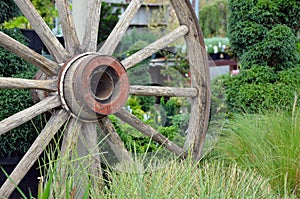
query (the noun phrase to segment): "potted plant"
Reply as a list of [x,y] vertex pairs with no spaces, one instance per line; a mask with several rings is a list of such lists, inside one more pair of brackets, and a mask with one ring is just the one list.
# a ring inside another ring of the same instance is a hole
[[229,47],[229,42],[228,38],[222,38],[217,37],[213,38],[208,38],[204,39],[205,43],[205,47],[210,59],[215,60],[224,59],[228,59],[232,58],[228,55],[227,50]]

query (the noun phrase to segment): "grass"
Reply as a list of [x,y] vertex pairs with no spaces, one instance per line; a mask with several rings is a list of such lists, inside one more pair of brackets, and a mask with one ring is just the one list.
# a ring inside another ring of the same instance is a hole
[[282,196],[291,194],[300,197],[300,121],[299,112],[295,111],[291,114],[279,112],[270,114],[256,115],[244,115],[236,116],[234,120],[230,122],[229,126],[220,139],[214,150],[215,154],[215,157],[230,163],[236,163],[239,167],[256,171],[260,175],[269,180],[272,189],[278,192],[278,194]]
[[106,198],[139,198],[143,199],[170,198],[260,198],[300,198],[300,123],[299,112],[294,109],[293,113],[274,112],[270,114],[249,115],[236,115],[234,119],[229,122],[210,154],[199,162],[195,162],[190,159],[183,161],[173,159],[166,161],[158,161],[154,158],[150,160],[143,157],[136,156],[136,160],[130,164],[119,164],[109,169],[102,170],[104,176],[95,176],[89,169],[91,162],[91,155],[80,157],[70,149],[66,156],[62,156],[59,151],[59,142],[54,143],[46,154],[47,164],[43,165],[44,175],[44,182],[40,184],[40,191],[39,198]]
[[188,160],[187,161],[181,162],[175,161],[158,170],[154,168],[154,171],[148,170],[144,172],[137,171],[133,168],[132,172],[114,172],[110,173],[112,180],[110,184],[110,189],[106,190],[105,198],[147,198],[151,199],[162,198],[270,198],[274,196],[269,188],[268,181],[265,180],[252,171],[240,170],[236,164],[227,166],[222,162],[207,162],[196,164]]
[[[125,164],[119,165],[118,169],[111,171],[107,171],[108,179],[105,186],[94,186],[87,181],[79,187],[81,188],[86,187],[82,191],[86,193],[89,192],[89,198],[140,198],[146,199],[169,198],[274,198],[274,194],[270,188],[269,181],[264,178],[254,171],[250,170],[243,170],[239,168],[237,164],[226,165],[223,161],[202,162],[195,164],[192,160],[180,161],[175,160],[167,163],[158,163],[144,166],[143,162],[136,161],[132,164]],[[75,182],[82,177],[80,173],[87,170],[83,168],[79,170],[69,167],[64,174],[63,178],[60,171],[53,166],[54,170],[49,170],[48,182],[52,184],[46,183],[45,187],[50,186],[52,195],[56,198],[75,198],[79,196],[75,193],[78,188]],[[66,159],[63,163],[66,164]],[[73,166],[71,159],[70,162]]]

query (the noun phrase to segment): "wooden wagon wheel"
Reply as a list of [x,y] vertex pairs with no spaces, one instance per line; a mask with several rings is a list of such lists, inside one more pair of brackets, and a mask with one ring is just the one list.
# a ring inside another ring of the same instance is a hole
[[[189,150],[195,159],[200,158],[207,129],[210,102],[208,64],[202,36],[194,13],[188,0],[170,0],[180,24],[177,28],[143,49],[119,62],[111,56],[138,10],[143,2],[142,0],[132,0],[119,21],[100,50],[96,53],[98,27],[101,9],[101,0],[88,0],[88,14],[83,42],[79,42],[67,0],[55,0],[63,29],[65,44],[65,49],[59,42],[29,0],[14,0],[44,43],[55,61],[49,60],[26,47],[2,32],[0,32],[0,46],[4,47],[40,69],[43,73],[39,79],[34,80],[0,77],[0,88],[21,89],[36,89],[39,94],[41,101],[30,107],[0,122],[0,131],[1,135],[43,113],[51,110],[52,116],[28,151],[24,156],[10,176],[2,186],[0,190],[0,196],[8,197],[14,189],[13,180],[17,185],[40,155],[58,130],[62,127],[69,118],[68,125],[65,131],[66,136],[62,148],[63,152],[79,133],[84,133],[90,142],[89,145],[96,145],[94,137],[96,133],[95,125],[99,126],[107,137],[108,141],[119,159],[131,159],[107,115],[113,114],[180,157],[185,156]],[[146,124],[122,108],[129,94],[145,96],[171,96],[186,97],[191,99],[191,110],[188,131],[184,148],[180,147]],[[191,87],[185,88],[142,86],[130,86],[126,70],[140,62],[182,37],[185,39],[191,76]]]

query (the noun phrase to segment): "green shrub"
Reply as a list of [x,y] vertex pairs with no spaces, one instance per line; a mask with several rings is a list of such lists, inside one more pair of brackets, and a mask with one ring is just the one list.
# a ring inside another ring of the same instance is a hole
[[20,14],[19,11],[19,10],[13,0],[1,0],[0,3],[0,11],[1,9],[0,16],[0,24],[4,23],[3,22],[8,20]]
[[298,32],[300,28],[299,23],[300,4],[300,2],[297,0],[292,0],[288,1],[284,0],[277,0],[278,6],[280,8],[281,12],[279,19],[279,20],[282,24],[286,24],[286,25],[294,30],[294,32]]
[[220,160],[224,160],[230,163],[237,163],[240,167],[253,170],[257,172],[262,176],[270,180],[271,189],[278,192],[280,194],[279,198],[282,198],[287,195],[294,194],[298,197],[300,197],[299,175],[300,167],[300,147],[299,143],[300,137],[300,125],[299,110],[294,109],[293,115],[282,112],[272,112],[271,114],[259,115],[236,115],[234,119],[230,121],[219,140],[214,150],[214,155]]
[[274,68],[276,72],[289,68],[296,66],[294,65],[299,62],[299,53],[297,52],[296,41],[297,41],[296,37],[291,30],[291,29],[284,25],[276,25],[269,31],[268,31],[264,39],[260,42],[249,47],[247,52],[242,55],[240,63],[243,69],[248,69],[255,65],[267,65]]
[[[35,124],[28,122],[10,131],[5,134],[0,136],[0,157],[16,154],[22,155],[26,152],[36,137],[40,127],[39,123],[41,122],[39,118],[35,118]],[[29,90],[22,90],[0,89],[0,121],[20,111],[33,105]],[[0,47],[0,76],[32,79],[37,70],[34,67],[12,53]],[[19,31],[15,30],[1,30],[18,40],[24,43],[24,39],[22,35]]]
[[[300,68],[299,66],[297,67],[282,71],[278,73],[275,73],[273,68],[265,66],[255,66],[250,69],[245,70],[241,70],[240,75],[232,76],[226,75],[219,78],[223,79],[225,90],[225,100],[228,106],[228,110],[231,112],[238,112],[255,113],[266,110],[274,110],[278,109],[291,110],[294,102],[295,96],[300,94],[300,82],[299,78]],[[296,102],[300,105],[300,101]]]
[[101,14],[100,18],[101,20],[99,24],[98,35],[98,44],[99,44],[105,41],[109,35],[110,33],[117,23],[119,19],[119,14],[120,16],[121,12],[120,8],[115,9],[114,10],[112,5],[111,7],[108,3],[104,2],[103,1],[101,8]]
[[239,57],[244,68],[251,68],[253,64],[261,65],[265,65],[273,67],[277,70],[282,70],[295,65],[299,62],[299,53],[296,53],[295,47],[296,36],[299,30],[300,6],[300,1],[294,0],[288,1],[280,0],[276,1],[268,0],[230,0],[229,3],[230,16],[228,22],[228,36],[233,54]]
[[[265,34],[266,34],[267,30],[263,25],[254,23],[249,21],[245,21],[247,22],[238,22],[231,27],[229,31],[228,36],[230,40],[230,45],[231,49],[233,52],[233,54],[239,57],[249,50],[249,48],[258,42],[263,40]],[[244,30],[242,31],[239,30]]]
[[[46,23],[50,28],[50,29],[54,28],[55,23],[54,25],[55,17],[59,15],[58,14],[54,4],[52,0],[32,0],[31,2],[40,15]],[[7,18],[3,25],[6,28],[19,28],[32,29],[30,23],[27,18],[22,15],[21,12],[14,18]]]
[[[152,101],[154,98],[146,96],[145,97],[135,96],[130,96],[127,102],[126,106],[129,112],[137,117],[145,123],[158,131],[163,135],[172,141],[179,145],[183,145],[184,139],[184,132],[186,129],[188,124],[189,114],[188,112],[184,113],[180,113],[180,108],[185,105],[181,99],[175,97],[165,101],[164,98],[161,98],[161,104],[154,104],[155,101]],[[117,132],[125,144],[125,147],[129,150],[138,153],[155,152],[162,147],[149,138],[145,136],[140,132],[128,124],[123,122],[119,120],[114,116],[110,116],[113,124]],[[142,104],[146,102],[145,99],[150,100],[144,105]],[[144,110],[146,104],[148,110]]]
[[[28,65],[23,59],[17,56],[9,51],[5,50],[6,49],[1,48],[0,53],[0,74],[5,77],[10,77],[17,74],[27,71]],[[25,43],[25,39],[24,37],[19,30],[15,29],[2,29],[1,31],[9,35],[15,39],[19,41],[24,44]]]

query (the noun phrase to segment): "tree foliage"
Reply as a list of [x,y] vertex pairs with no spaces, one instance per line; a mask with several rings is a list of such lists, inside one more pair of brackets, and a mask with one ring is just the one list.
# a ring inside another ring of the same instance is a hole
[[[52,29],[54,26],[55,17],[59,16],[58,15],[54,2],[51,0],[31,0],[31,2],[35,8],[49,27]],[[23,28],[30,29],[32,28],[27,18],[24,16],[22,14],[13,2],[12,5],[12,9],[15,9],[15,14],[13,15],[9,15],[10,17],[5,19],[2,23],[4,22],[4,24],[3,24],[5,28]],[[10,12],[9,10],[5,10],[4,12]]]
[[121,14],[121,10],[119,8],[115,9],[110,5],[104,2],[103,1],[101,8],[100,22],[99,26],[98,37],[98,43],[100,44],[106,40],[110,33],[113,29],[117,23],[119,19],[119,15]]
[[296,44],[296,35],[299,30],[300,8],[300,1],[296,0],[287,1],[283,0],[274,1],[270,0],[230,0],[229,3],[230,16],[228,22],[228,35],[231,44],[231,48],[236,56],[240,57],[242,63],[242,67],[250,68],[254,64],[270,66],[275,68],[275,70],[282,70],[282,69],[295,66],[299,59],[299,53],[297,53]]
[[20,14],[19,10],[13,0],[1,0],[0,3],[0,11],[1,9],[0,16],[0,24],[4,23],[3,22],[8,20],[14,17],[19,15]]
[[211,37],[222,36],[226,36],[227,23],[228,7],[228,1],[226,0],[219,0],[209,4],[207,4],[202,7],[200,11],[199,20],[200,25],[203,33],[204,38]]

